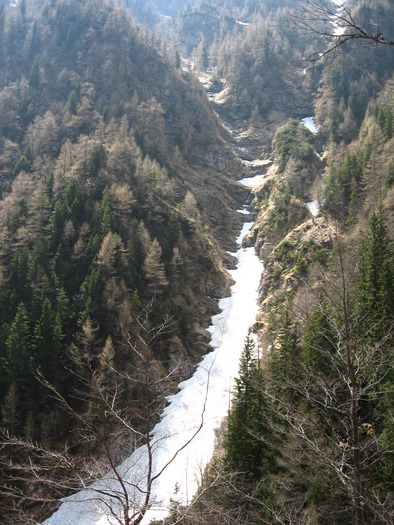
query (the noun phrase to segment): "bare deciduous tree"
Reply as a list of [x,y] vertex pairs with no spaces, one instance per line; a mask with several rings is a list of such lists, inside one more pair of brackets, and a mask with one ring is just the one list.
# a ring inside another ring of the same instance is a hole
[[[314,312],[303,312],[298,306],[295,313],[305,327],[302,341],[296,340],[295,358],[291,360],[290,349],[291,337],[279,341],[267,356],[263,366],[264,382],[255,384],[264,398],[264,430],[253,422],[242,427],[255,441],[276,450],[277,469],[269,473],[265,462],[260,478],[252,482],[249,470],[234,473],[225,468],[219,472],[211,490],[201,497],[200,513],[191,513],[185,525],[202,523],[255,525],[316,524],[327,520],[333,523],[351,523],[355,525],[374,523],[389,525],[392,521],[394,506],[390,485],[389,474],[393,450],[384,430],[391,419],[391,406],[386,405],[392,386],[392,349],[390,345],[394,329],[392,321],[382,326],[382,321],[361,304],[359,273],[352,254],[349,261],[337,233],[333,241],[337,248],[337,262],[329,278],[323,272],[320,276],[319,292],[311,288],[310,292],[314,298]],[[291,327],[287,326],[287,335]]]
[[345,6],[345,2],[341,3],[322,0],[298,0],[296,10],[289,14],[289,27],[298,33],[304,35],[316,35],[321,36],[324,40],[322,48],[305,58],[310,62],[315,62],[339,48],[347,42],[353,42],[360,41],[370,43],[375,46],[394,46],[394,41],[386,38],[380,29],[379,22],[371,18],[368,25],[363,25],[349,7]]
[[[0,430],[0,464],[3,475],[0,484],[0,515],[3,524],[21,524],[36,523],[51,514],[59,505],[58,499],[82,491],[83,497],[70,496],[74,506],[78,506],[79,502],[90,502],[95,505],[115,523],[122,525],[138,525],[154,502],[152,487],[182,450],[196,437],[203,425],[206,400],[202,404],[201,419],[192,435],[170,455],[166,463],[155,469],[154,460],[161,438],[151,439],[152,427],[158,419],[164,404],[164,395],[168,393],[174,371],[163,376],[162,366],[154,357],[152,348],[158,338],[172,331],[173,323],[172,318],[165,318],[161,324],[150,327],[148,308],[142,316],[136,317],[137,335],[133,337],[127,333],[122,334],[125,347],[132,355],[134,368],[132,373],[116,371],[111,365],[111,360],[104,356],[98,369],[83,376],[78,374],[79,389],[75,390],[71,398],[67,398],[38,371],[37,377],[73,422],[72,442],[66,444],[62,450],[52,451],[32,441],[14,436],[4,429]],[[127,388],[130,400],[126,409],[122,397]],[[142,452],[121,463],[134,450]],[[206,395],[208,395],[208,375]]]
[[[389,376],[392,364],[392,357],[390,345],[394,330],[394,324],[389,325],[379,338],[371,338],[378,322],[357,307],[356,270],[346,258],[342,244],[337,234],[334,240],[337,248],[337,279],[326,280],[322,274],[322,294],[318,299],[315,306],[318,321],[309,317],[309,325],[312,329],[308,338],[304,335],[302,367],[298,368],[294,377],[286,377],[286,382],[279,386],[279,392],[289,390],[295,402],[289,403],[287,399],[269,389],[264,392],[271,400],[272,412],[280,414],[287,427],[289,449],[287,453],[296,473],[292,478],[301,483],[303,475],[307,485],[313,480],[313,473],[318,473],[319,484],[328,489],[342,502],[343,508],[335,511],[348,513],[355,525],[370,523],[374,519],[383,524],[391,523],[394,508],[389,488],[380,478],[379,471],[392,454],[392,448],[382,437],[382,422],[375,405],[389,394]],[[305,465],[310,465],[311,472],[305,471]],[[305,516],[295,523],[304,523]],[[276,432],[281,432],[280,426],[276,426]],[[286,489],[284,485],[281,492],[285,494]]]

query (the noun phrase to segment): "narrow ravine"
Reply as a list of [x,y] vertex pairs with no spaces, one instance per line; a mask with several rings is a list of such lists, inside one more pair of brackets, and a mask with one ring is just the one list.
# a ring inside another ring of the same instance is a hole
[[[167,515],[170,498],[174,498],[174,491],[177,486],[176,500],[183,504],[189,504],[198,488],[202,473],[212,456],[215,443],[215,431],[227,413],[233,381],[238,371],[238,365],[245,338],[250,327],[254,323],[258,309],[257,300],[257,291],[263,268],[253,248],[242,248],[242,240],[254,223],[246,221],[238,238],[238,251],[234,254],[238,262],[235,270],[230,271],[235,284],[231,288],[231,296],[220,300],[219,305],[221,313],[214,316],[210,327],[212,352],[206,355],[192,377],[179,385],[179,392],[169,399],[170,403],[164,411],[161,420],[153,430],[151,442],[154,460],[154,472],[159,472],[170,461],[168,465],[154,484],[151,499],[152,505],[142,523],[147,524],[153,519],[160,519]],[[114,494],[119,493],[119,486],[113,475],[92,485],[91,490],[82,491],[66,499],[57,511],[46,521],[45,525],[99,525],[120,523],[110,513],[121,514],[117,501],[102,495],[97,491]],[[132,498],[138,501],[145,487],[144,480],[147,469],[147,446],[141,446],[119,468],[123,478],[129,486]],[[183,448],[200,427],[201,428],[188,446]],[[246,217],[249,213],[246,208],[238,211]]]

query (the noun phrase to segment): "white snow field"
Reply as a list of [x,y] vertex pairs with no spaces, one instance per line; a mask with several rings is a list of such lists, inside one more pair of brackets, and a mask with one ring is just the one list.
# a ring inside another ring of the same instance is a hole
[[301,120],[301,121],[307,129],[308,129],[314,134],[318,133],[319,127],[315,125],[314,118],[313,116],[310,117],[306,117],[302,119]]
[[[154,472],[158,472],[170,461],[168,465],[154,484],[150,508],[142,523],[147,524],[154,519],[163,519],[168,513],[170,498],[174,498],[175,485],[179,488],[176,500],[184,504],[190,503],[199,486],[202,473],[212,456],[215,443],[215,431],[227,413],[234,379],[237,375],[240,356],[249,327],[254,323],[258,309],[258,288],[263,268],[253,248],[241,248],[242,240],[253,224],[249,222],[244,225],[238,240],[237,268],[230,273],[235,282],[231,289],[231,296],[219,301],[220,313],[212,318],[211,333],[211,345],[214,350],[205,356],[192,377],[179,385],[179,392],[170,398],[161,420],[153,430],[151,441],[154,453]],[[110,512],[121,515],[119,504],[108,496],[98,494],[97,489],[107,493],[119,493],[119,484],[112,473],[92,486],[90,490],[85,490],[64,499],[59,509],[46,521],[44,525],[119,525],[119,521]],[[127,487],[138,485],[143,490],[147,467],[147,446],[141,446],[119,467]],[[174,456],[198,429],[203,421],[202,428],[187,447]],[[131,497],[138,502],[143,495],[135,489]]]
[[241,179],[239,182],[244,185],[248,187],[254,187],[259,185],[263,182],[265,178],[265,174],[259,174],[252,177]]
[[319,205],[318,200],[314,200],[314,201],[309,202],[306,204],[309,210],[313,216],[316,216],[318,214],[319,210]]

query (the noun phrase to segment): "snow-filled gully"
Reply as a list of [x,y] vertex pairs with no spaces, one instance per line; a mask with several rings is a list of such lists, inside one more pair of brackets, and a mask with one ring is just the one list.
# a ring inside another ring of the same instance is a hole
[[[252,226],[253,222],[245,222],[238,239],[238,250],[235,255],[238,261],[236,269],[230,272],[235,283],[231,288],[231,296],[220,300],[219,305],[221,312],[213,317],[210,328],[212,352],[206,355],[192,377],[179,385],[179,392],[171,397],[161,419],[152,432],[151,445],[154,451],[154,471],[159,472],[193,435],[203,422],[202,428],[187,447],[181,450],[153,485],[152,505],[142,523],[147,524],[153,519],[161,519],[167,515],[170,498],[174,498],[174,490],[177,485],[177,501],[184,504],[190,503],[193,496],[197,491],[202,472],[212,456],[215,442],[215,431],[227,413],[233,380],[237,376],[239,360],[249,327],[254,323],[258,309],[257,300],[259,283],[263,268],[253,248],[242,248],[242,240]],[[58,510],[46,521],[44,525],[105,525],[119,523],[110,513],[108,505],[121,515],[120,508],[106,496],[106,502],[94,491],[102,489],[106,493],[119,491],[118,483],[110,473],[107,478],[96,482],[89,491],[83,491],[66,498]],[[142,487],[147,468],[147,447],[142,445],[119,468],[125,481]],[[246,217],[249,212],[245,208],[238,211]],[[133,499],[137,499],[139,494],[131,494]]]

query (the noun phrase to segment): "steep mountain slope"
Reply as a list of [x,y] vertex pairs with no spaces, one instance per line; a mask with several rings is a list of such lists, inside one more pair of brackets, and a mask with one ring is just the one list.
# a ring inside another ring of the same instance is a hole
[[[189,509],[183,523],[196,524],[200,522],[250,524],[292,523],[317,525],[351,523],[357,525],[390,523],[393,511],[392,470],[393,427],[392,423],[394,278],[393,229],[393,100],[391,76],[376,99],[371,99],[357,138],[350,143],[328,147],[323,158],[317,157],[315,147],[320,142],[294,120],[279,130],[274,141],[274,162],[255,194],[256,223],[248,241],[255,244],[265,265],[260,291],[260,311],[254,329],[259,339],[258,347],[250,337],[246,339],[235,386],[232,406],[219,450],[209,469],[194,511]],[[319,213],[307,204],[315,195],[321,185]]]
[[[261,347],[257,348],[251,339],[246,340],[227,428],[223,438],[222,458],[213,463],[196,512],[186,523],[198,523],[200,519],[215,523],[269,524],[280,523],[343,524],[390,523],[393,513],[392,468],[392,417],[393,361],[392,346],[394,305],[393,204],[392,164],[393,160],[393,97],[392,54],[372,48],[346,49],[341,57],[323,64],[319,94],[315,98],[317,122],[322,124],[320,133],[313,137],[298,120],[289,121],[278,129],[272,143],[273,163],[255,194],[256,223],[248,241],[257,247],[265,265],[260,292],[261,307],[255,327]],[[361,63],[371,64],[367,71],[360,67]]]
[[[342,524],[390,523],[393,511],[392,474],[392,359],[394,263],[392,246],[393,238],[393,54],[390,46],[343,46],[337,55],[319,63],[312,73],[288,67],[309,50],[313,40],[293,40],[276,28],[272,35],[263,21],[252,21],[223,40],[222,53],[209,54],[214,77],[203,76],[218,113],[235,129],[234,140],[244,159],[272,157],[273,165],[267,170],[264,162],[249,163],[257,173],[267,173],[254,198],[256,223],[247,241],[257,249],[266,266],[260,290],[261,307],[255,328],[261,347],[257,349],[250,338],[246,341],[222,449],[207,472],[206,483],[196,503],[196,514],[189,510],[182,523],[281,523]],[[385,23],[393,18],[392,6],[386,2],[348,2],[352,14],[363,28],[377,23],[392,41],[392,28]],[[298,118],[314,112],[320,131],[315,135],[306,130]],[[290,93],[288,106],[280,97],[287,93],[290,70],[296,87]],[[304,101],[312,85],[317,91],[312,100]],[[258,78],[260,63],[266,78]]]
[[[247,339],[224,442],[224,453],[205,477],[214,484],[198,498],[197,513],[180,518],[175,500],[169,522],[254,524],[294,523],[315,525],[389,523],[392,512],[392,420],[392,379],[393,253],[393,53],[388,47],[341,47],[340,53],[307,71],[300,60],[321,43],[318,35],[301,38],[287,29],[284,7],[292,2],[191,2],[126,2],[142,22],[156,26],[159,34],[171,26],[172,50],[110,2],[49,1],[18,5],[0,14],[5,31],[0,34],[0,242],[0,390],[3,424],[9,432],[56,446],[68,436],[73,452],[85,453],[72,427],[32,374],[38,368],[75,407],[94,417],[92,397],[72,398],[77,376],[85,375],[104,394],[117,371],[136,384],[142,361],[148,364],[146,382],[156,385],[172,370],[177,380],[186,375],[209,343],[205,328],[218,296],[227,293],[229,280],[223,267],[224,249],[232,248],[239,218],[234,211],[246,192],[235,182],[248,167],[266,176],[253,196],[252,208],[256,223],[246,242],[255,247],[266,267],[260,290],[261,309],[254,328],[265,356]],[[157,418],[171,384],[153,394],[123,383],[122,401],[141,422],[143,405]],[[393,6],[385,1],[348,3],[360,23],[375,24],[375,14],[389,35]],[[189,53],[208,88],[213,107],[233,131],[223,128],[200,84],[182,69],[175,47]],[[299,120],[314,113],[320,132],[313,135]],[[19,465],[3,454],[6,475],[12,478]],[[245,161],[234,158],[230,141]]]
[[[246,119],[256,125],[262,116],[265,126],[291,115],[298,116],[311,106],[301,60],[301,52],[314,42],[311,36],[301,42],[292,31],[287,29],[287,8],[292,7],[292,3],[287,0],[272,2],[265,0],[261,2],[215,2],[194,1],[178,8],[173,21],[152,24],[156,31],[165,36],[184,58],[191,59],[194,69],[209,73],[212,77],[212,91],[224,90],[227,110],[225,119],[231,122],[231,113],[239,123]],[[129,6],[139,19],[143,18],[141,11],[137,6]],[[223,111],[223,102],[217,110]]]
[[[1,398],[3,425],[33,437],[56,441],[63,438],[68,425],[32,375],[38,369],[67,395],[73,385],[72,374],[102,366],[104,348],[114,367],[133,370],[133,359],[128,355],[127,341],[140,335],[141,319],[155,327],[168,315],[174,322],[170,331],[156,339],[153,351],[162,373],[181,364],[180,375],[188,374],[196,357],[206,350],[209,336],[204,330],[217,306],[214,298],[224,295],[230,283],[222,264],[223,247],[231,248],[235,240],[234,227],[239,223],[236,201],[243,198],[244,190],[235,181],[243,167],[225,141],[226,134],[209,104],[203,89],[188,74],[176,69],[149,44],[123,8],[106,1],[79,2],[68,0],[41,2],[39,10],[25,6],[1,12],[5,29],[0,44],[0,135],[1,337]],[[17,421],[8,415],[10,391],[16,393]],[[50,423],[48,413],[56,413]]]

